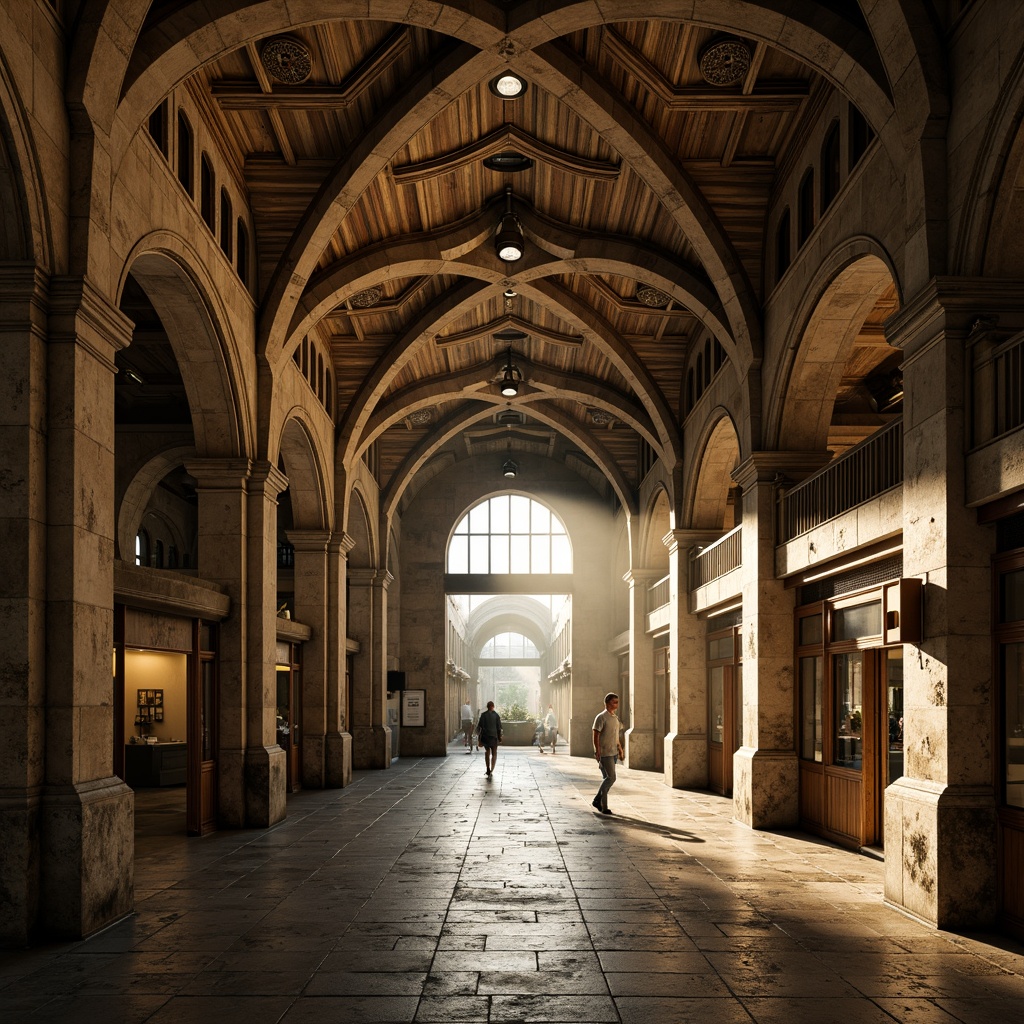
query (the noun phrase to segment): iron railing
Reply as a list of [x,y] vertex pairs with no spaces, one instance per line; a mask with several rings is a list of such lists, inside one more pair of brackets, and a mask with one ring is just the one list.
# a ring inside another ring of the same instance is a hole
[[659,608],[669,604],[670,598],[670,576],[666,576],[650,585],[647,592],[646,606],[646,610],[648,614]]
[[689,569],[689,590],[694,590],[719,578],[742,564],[741,527],[738,526],[711,544],[701,549],[696,549],[691,553]]
[[840,515],[903,483],[903,439],[902,420],[896,420],[852,448],[817,472],[781,495],[778,512],[778,541],[783,543]]

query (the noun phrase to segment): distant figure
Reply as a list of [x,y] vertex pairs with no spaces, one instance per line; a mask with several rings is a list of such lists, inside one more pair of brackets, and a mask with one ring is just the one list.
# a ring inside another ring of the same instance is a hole
[[620,736],[621,723],[616,715],[619,699],[618,694],[608,693],[605,698],[605,710],[599,713],[595,719],[593,727],[593,740],[595,756],[600,766],[603,778],[602,784],[592,803],[595,808],[605,814],[613,813],[608,807],[608,793],[616,779],[616,757],[624,759],[624,752]]
[[464,745],[468,748],[467,752],[472,753],[474,748],[473,733],[473,713],[472,708],[468,700],[462,705],[461,712],[461,723],[464,739]]
[[543,720],[543,725],[544,731],[540,738],[540,752],[543,753],[545,745],[550,744],[551,748],[551,753],[555,754],[555,746],[557,738],[557,717],[550,703],[547,712]]
[[487,709],[481,714],[477,728],[479,745],[484,747],[486,776],[490,777],[496,764],[497,748],[502,739],[502,729],[500,716],[494,709],[494,701],[487,701]]

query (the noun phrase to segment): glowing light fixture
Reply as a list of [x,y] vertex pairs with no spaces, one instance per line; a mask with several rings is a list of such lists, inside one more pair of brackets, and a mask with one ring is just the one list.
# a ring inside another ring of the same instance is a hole
[[524,238],[521,223],[512,210],[512,188],[506,188],[506,210],[499,223],[495,241],[497,255],[503,262],[515,262],[522,258],[524,251]]
[[511,459],[506,459],[502,466],[503,477],[511,479],[516,477],[518,469],[517,463]]
[[502,396],[509,398],[517,396],[519,385],[522,379],[522,375],[518,368],[512,363],[512,350],[510,345],[507,354],[507,360],[504,369],[500,389]]
[[497,76],[489,82],[489,87],[493,94],[502,99],[514,99],[524,94],[527,88],[527,84],[525,80],[513,72],[506,72]]

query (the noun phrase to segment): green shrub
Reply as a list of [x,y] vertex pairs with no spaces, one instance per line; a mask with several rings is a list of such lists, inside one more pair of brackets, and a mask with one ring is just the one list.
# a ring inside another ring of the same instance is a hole
[[525,706],[517,701],[514,701],[506,705],[496,708],[503,722],[527,721],[533,718]]

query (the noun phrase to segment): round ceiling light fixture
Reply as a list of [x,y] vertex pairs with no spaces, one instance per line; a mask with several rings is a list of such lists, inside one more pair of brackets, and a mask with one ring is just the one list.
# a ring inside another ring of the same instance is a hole
[[490,170],[508,173],[517,173],[525,171],[533,167],[534,162],[531,158],[517,151],[508,150],[485,157],[483,161],[484,166]]
[[492,93],[502,99],[507,100],[517,98],[524,94],[527,88],[527,83],[523,78],[510,71],[497,76],[489,82],[489,88]]
[[699,68],[702,75],[709,84],[722,87],[734,85],[743,80],[751,66],[752,55],[749,45],[740,39],[728,38],[712,42],[701,53],[699,59]]
[[276,36],[267,41],[260,50],[260,61],[269,76],[280,83],[292,85],[299,84],[309,78],[312,68],[312,55],[308,47],[300,40],[290,36]]

